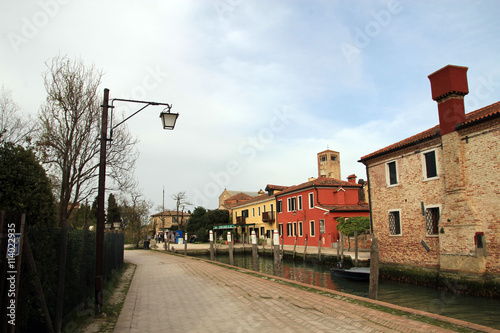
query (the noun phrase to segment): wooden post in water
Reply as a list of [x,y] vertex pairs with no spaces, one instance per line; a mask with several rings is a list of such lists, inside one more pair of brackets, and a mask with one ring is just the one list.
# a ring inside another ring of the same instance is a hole
[[214,231],[214,255],[218,254],[217,253],[217,231]]
[[358,263],[358,232],[356,229],[354,233],[355,241],[355,264],[357,267]]
[[281,276],[281,263],[280,248],[280,239],[279,235],[278,230],[274,230],[273,240],[274,250],[274,271],[275,275],[280,276]]
[[169,252],[170,250],[170,242],[171,234],[170,230],[167,234],[167,238],[166,243],[167,241],[166,247],[167,245],[166,250],[167,251]]
[[307,245],[308,240],[308,236],[306,233],[305,238],[305,244],[304,249],[303,260],[305,263],[306,259]]
[[214,237],[213,232],[211,229],[209,232],[210,250],[210,260],[214,261]]
[[337,262],[340,262],[340,242],[341,234],[339,231],[339,234],[337,238]]
[[339,234],[342,236],[340,236],[341,244],[341,261],[343,265],[344,257],[344,246],[343,248],[344,240],[344,235],[343,233]]
[[[283,237],[281,237],[281,255],[283,258],[284,254],[284,244]],[[278,239],[278,243],[279,245],[279,241]]]
[[374,233],[372,233],[372,238],[370,254],[370,277],[369,294],[369,298],[377,300],[378,294],[379,267],[379,251],[378,242]]
[[318,261],[321,262],[321,251],[322,239],[322,235],[323,234],[319,233],[318,246]]
[[229,255],[230,265],[234,265],[233,247],[232,241],[231,232],[228,232],[227,235],[227,239],[229,247]]
[[187,247],[188,237],[188,233],[186,232],[184,236],[184,255],[187,256]]
[[296,234],[294,242],[293,255],[293,259],[295,259],[296,251],[297,240],[297,236]]
[[252,229],[251,235],[252,251],[253,265],[253,269],[257,272],[259,267],[258,262],[258,253],[257,240],[254,229],[253,231]]

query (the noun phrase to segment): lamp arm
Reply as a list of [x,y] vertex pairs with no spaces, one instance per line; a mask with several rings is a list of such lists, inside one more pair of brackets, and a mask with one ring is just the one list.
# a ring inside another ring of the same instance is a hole
[[171,104],[154,102],[143,101],[124,99],[120,99],[116,98],[111,100],[111,108],[114,109],[113,105],[114,101],[129,102],[145,104],[147,104],[117,124],[111,127],[111,136],[110,140],[112,137],[112,131],[117,127],[122,124],[126,121],[131,118],[144,109],[150,105],[157,106],[165,106],[168,108],[169,112],[172,106]]

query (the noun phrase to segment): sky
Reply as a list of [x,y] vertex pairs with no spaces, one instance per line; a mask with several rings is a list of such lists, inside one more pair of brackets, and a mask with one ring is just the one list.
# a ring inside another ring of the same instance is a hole
[[[317,153],[329,149],[340,152],[342,180],[352,173],[366,180],[366,169],[358,160],[365,155],[438,124],[437,104],[431,99],[428,75],[449,64],[468,67],[469,95],[465,96],[466,113],[500,100],[500,1],[418,1],[398,0],[382,1],[272,0],[149,0],[143,1],[121,0],[49,0],[29,1],[1,0],[0,5],[0,85],[12,91],[12,98],[23,114],[36,117],[46,96],[43,79],[47,61],[59,55],[66,55],[104,72],[101,89],[110,88],[110,98],[142,100],[173,104],[172,111],[180,114],[174,131],[163,131],[158,116],[162,109],[150,107],[125,123],[132,135],[139,139],[135,176],[144,197],[153,203],[152,214],[162,205],[164,188],[166,210],[176,207],[172,195],[185,191],[191,210],[198,205],[212,210],[218,207],[218,196],[226,189],[237,191],[257,191],[269,185],[297,185],[317,176]],[[136,105],[114,103],[117,119],[134,113]]]

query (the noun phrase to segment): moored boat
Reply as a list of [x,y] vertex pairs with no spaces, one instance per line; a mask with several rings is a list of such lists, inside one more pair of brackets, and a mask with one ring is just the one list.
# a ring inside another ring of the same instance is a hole
[[353,267],[348,269],[341,267],[339,268],[331,268],[331,275],[336,276],[348,279],[359,281],[367,281],[369,280],[370,272],[370,268],[368,267]]

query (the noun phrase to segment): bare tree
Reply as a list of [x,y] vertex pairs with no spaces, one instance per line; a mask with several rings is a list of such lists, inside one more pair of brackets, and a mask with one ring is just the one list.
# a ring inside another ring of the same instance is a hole
[[[99,90],[102,74],[93,67],[86,67],[81,60],[71,60],[64,56],[57,56],[47,63],[48,69],[44,77],[44,82],[47,93],[46,101],[42,106],[40,112],[40,134],[38,142],[43,162],[48,166],[49,172],[53,174],[56,181],[57,196],[59,200],[59,218],[61,226],[65,226],[76,204],[95,193],[99,162],[99,141],[102,99]],[[133,184],[131,173],[138,155],[134,146],[137,141],[131,137],[125,126],[115,129],[112,143],[107,151],[107,166],[108,174],[119,188],[124,188]]]
[[[47,94],[46,102],[41,106],[39,118],[40,126],[38,144],[42,159],[58,182],[54,186],[58,190],[59,206],[59,219],[61,227],[61,241],[58,296],[55,325],[56,331],[61,331],[67,250],[68,226],[68,220],[78,202],[87,198],[95,192],[98,173],[100,147],[99,142],[101,111],[100,107],[102,99],[98,91],[102,73],[93,67],[86,67],[81,60],[72,60],[64,56],[57,56],[47,63],[48,69],[44,76],[44,83]],[[119,185],[125,185],[137,157],[133,152],[135,142],[128,133],[126,127],[122,127],[114,133],[113,143],[108,151],[107,162],[111,174]]]
[[152,204],[142,198],[142,194],[136,191],[130,191],[130,200],[126,198],[122,199],[122,214],[124,225],[125,234],[134,241],[137,248],[141,239],[145,234],[145,228],[149,223],[149,215]]
[[183,192],[179,192],[176,194],[172,195],[172,197],[176,202],[176,217],[179,228],[179,230],[183,230],[184,228],[184,211],[187,205],[188,206],[192,204],[187,201],[187,196],[185,191]]
[[32,123],[28,116],[25,120],[19,113],[19,107],[13,100],[11,91],[2,86],[0,90],[0,142],[11,142],[15,144],[22,145],[27,142],[29,142],[31,138],[29,136],[33,129]]

